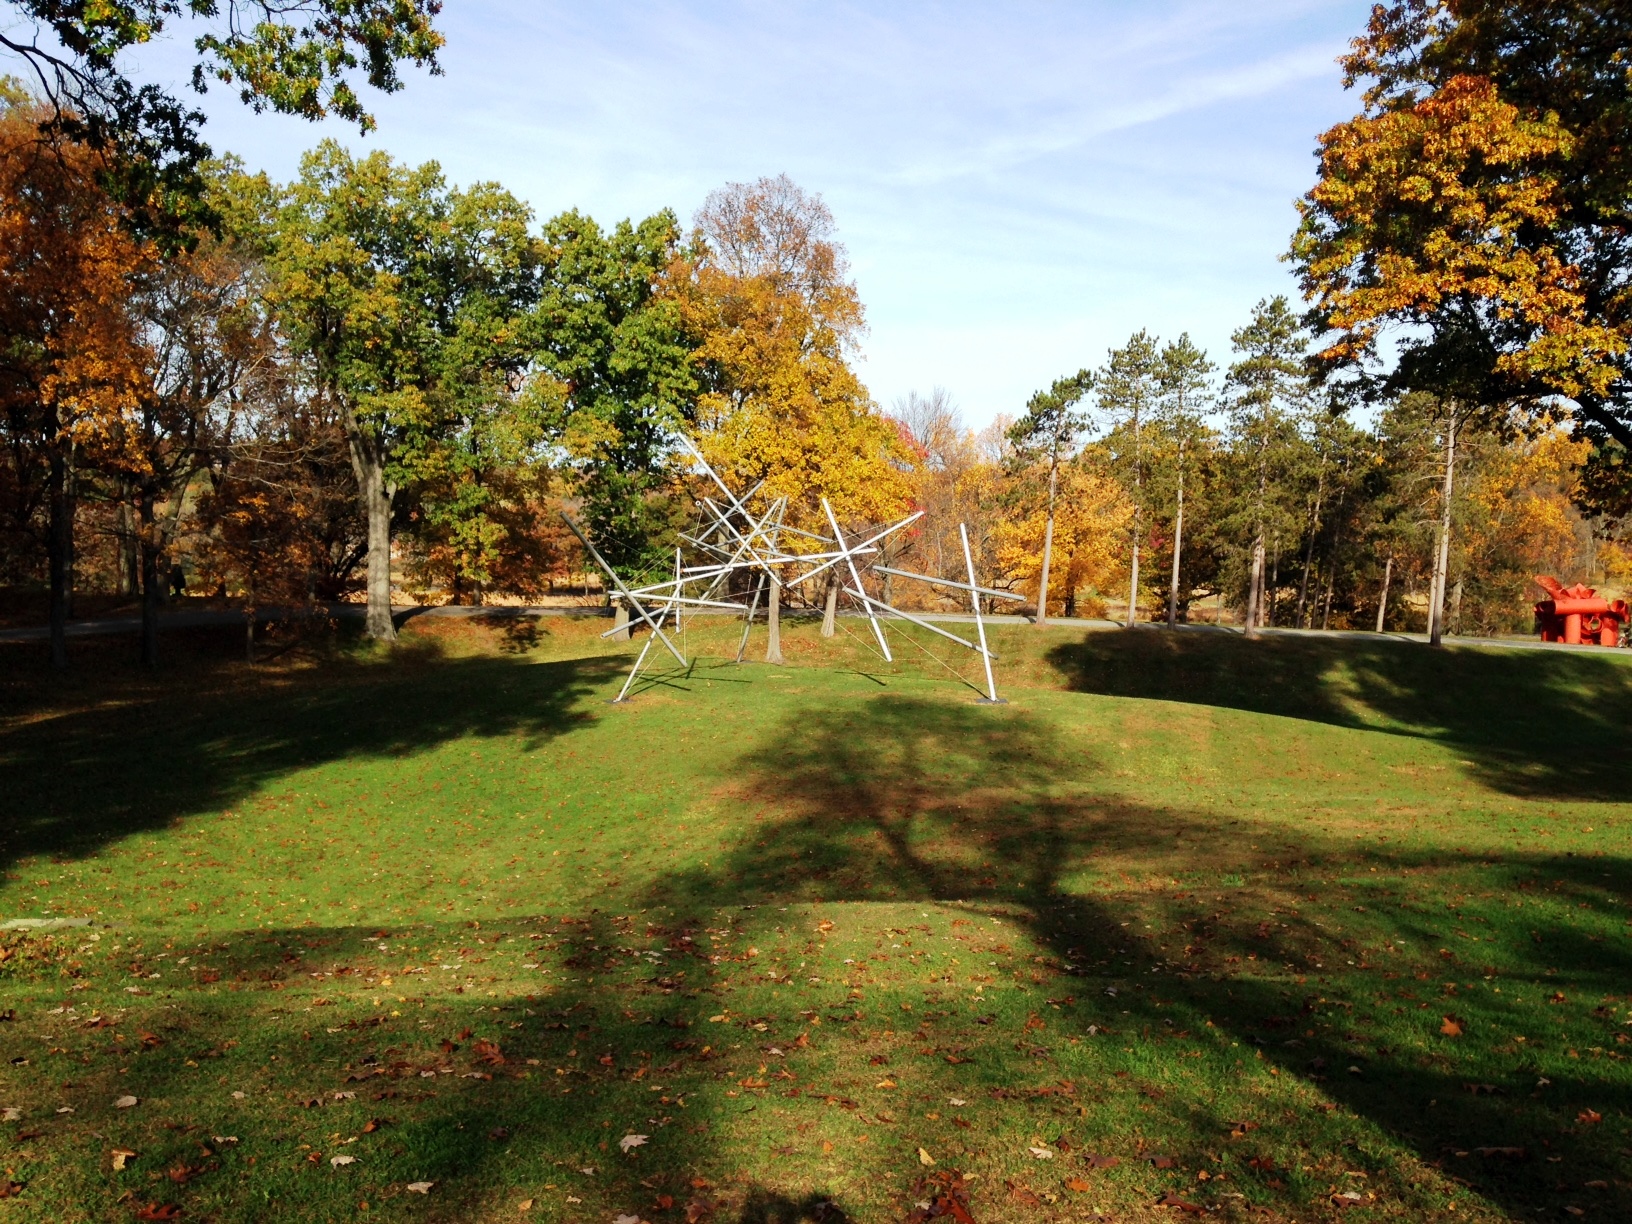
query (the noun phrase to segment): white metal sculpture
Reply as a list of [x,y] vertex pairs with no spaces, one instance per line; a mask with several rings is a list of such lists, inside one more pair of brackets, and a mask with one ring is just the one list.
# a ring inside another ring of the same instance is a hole
[[[832,535],[809,532],[786,524],[787,499],[769,499],[758,514],[748,508],[760,485],[738,497],[689,439],[680,434],[677,445],[723,495],[699,499],[704,519],[698,528],[679,537],[696,555],[688,566],[682,549],[676,549],[672,579],[631,588],[622,580],[569,515],[561,515],[606,577],[616,598],[627,604],[630,629],[640,622],[652,630],[613,704],[625,703],[654,646],[661,643],[683,668],[691,663],[663,627],[667,624],[678,634],[682,624],[682,610],[692,608],[743,613],[744,629],[737,660],[741,660],[762,595],[771,584],[789,590],[836,568],[840,593],[867,619],[884,660],[894,660],[884,622],[892,618],[908,622],[978,654],[983,661],[987,692],[980,704],[1003,704],[995,685],[982,608],[982,598],[1019,601],[1024,597],[978,585],[966,526],[960,523],[967,582],[937,577],[878,564],[887,542],[923,515],[918,511],[853,543],[848,542],[826,497],[820,502]],[[863,577],[872,572],[958,591],[968,596],[978,637],[975,643],[868,593]],[[750,575],[751,597],[728,596],[733,575]],[[626,630],[621,624],[601,635],[604,639]]]

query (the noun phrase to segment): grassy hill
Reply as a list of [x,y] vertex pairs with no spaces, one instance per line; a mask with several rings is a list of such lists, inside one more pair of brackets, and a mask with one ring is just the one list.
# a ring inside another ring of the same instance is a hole
[[1172,1218],[1174,1199],[1240,1220],[1626,1218],[1632,1214],[1628,809],[1632,669],[1617,653],[1507,652],[1201,633],[997,630],[1006,707],[973,705],[975,669],[927,637],[887,666],[852,632],[826,642],[805,625],[784,633],[789,666],[734,665],[735,627],[702,621],[687,633],[695,665],[658,674],[628,705],[609,706],[633,647],[599,642],[594,623],[416,620],[386,654],[316,635],[278,642],[254,670],[235,661],[236,634],[178,633],[167,672],[139,674],[120,640],[80,645],[70,680],[49,678],[38,646],[0,654],[0,919],[91,919],[91,926],[0,933],[0,1107],[7,1108],[0,1219],[899,1221],[958,1172],[977,1221]]

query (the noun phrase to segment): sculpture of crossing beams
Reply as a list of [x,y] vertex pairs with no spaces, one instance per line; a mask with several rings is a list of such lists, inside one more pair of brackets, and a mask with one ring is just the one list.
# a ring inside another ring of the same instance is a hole
[[[685,669],[691,664],[664,628],[667,623],[679,635],[683,609],[741,612],[745,616],[740,661],[762,596],[769,586],[791,589],[832,570],[838,570],[838,591],[867,619],[885,661],[894,661],[882,618],[909,622],[981,656],[988,691],[981,704],[1002,704],[995,685],[982,608],[982,598],[1019,601],[1024,597],[978,585],[966,525],[960,525],[967,581],[932,576],[878,564],[888,541],[923,516],[917,512],[849,544],[826,497],[819,499],[831,537],[786,525],[787,498],[772,498],[757,515],[747,507],[764,482],[739,498],[686,436],[679,435],[677,446],[719,490],[721,497],[701,496],[702,524],[696,531],[680,533],[681,542],[693,549],[695,563],[687,565],[683,548],[676,548],[672,579],[634,587],[627,585],[569,515],[561,515],[629,611],[629,620],[600,635],[609,638],[641,623],[651,631],[613,704],[623,703],[658,643]],[[970,601],[978,639],[974,642],[868,594],[863,578],[868,572],[921,582],[964,594]],[[753,577],[751,601],[727,597],[733,576],[740,573]],[[796,539],[807,551],[794,551],[784,545]]]

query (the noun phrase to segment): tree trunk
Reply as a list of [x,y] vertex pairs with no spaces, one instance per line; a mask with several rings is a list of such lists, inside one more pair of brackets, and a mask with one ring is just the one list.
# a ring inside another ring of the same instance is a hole
[[1130,629],[1134,627],[1137,618],[1140,553],[1141,509],[1137,504],[1134,509],[1133,540],[1131,552],[1131,563],[1130,584],[1125,626]]
[[378,438],[358,421],[348,406],[343,413],[351,458],[358,483],[359,498],[368,529],[366,635],[377,641],[395,641],[396,635],[391,610],[390,515],[396,487],[386,481],[383,449]]
[[153,668],[158,667],[158,629],[159,611],[164,598],[165,576],[162,572],[162,552],[157,538],[152,491],[144,489],[140,495],[140,529],[139,549],[141,572],[141,639],[140,658],[143,666]]
[[1264,540],[1261,532],[1255,538],[1252,546],[1251,563],[1244,632],[1247,638],[1254,639],[1259,636],[1260,616],[1263,596],[1264,560]]
[[821,636],[828,638],[834,637],[836,630],[836,610],[838,591],[838,581],[831,574],[826,585],[826,593],[823,618],[821,630]]
[[1134,439],[1134,467],[1135,487],[1133,529],[1130,570],[1130,585],[1125,626],[1132,629],[1137,621],[1140,548],[1142,529],[1142,454],[1139,411],[1136,399],[1132,415]]
[[52,666],[59,671],[67,668],[66,633],[72,581],[73,505],[69,489],[66,457],[54,449],[49,462],[48,488],[49,520],[47,542],[48,562],[50,651]]
[[1034,624],[1040,628],[1045,626],[1046,622],[1050,575],[1052,544],[1054,529],[1054,511],[1057,486],[1057,463],[1051,466],[1049,481],[1047,515],[1045,529],[1045,536],[1039,585],[1037,613]]
[[1335,583],[1335,548],[1333,556],[1328,558],[1328,572],[1322,612],[1321,625],[1322,632],[1329,628],[1329,621]]
[[[118,512],[118,536],[117,545],[118,567],[118,588],[120,596],[131,597],[138,595],[140,590],[139,567],[135,521],[129,500],[121,500]],[[128,489],[123,496],[129,497]]]
[[1308,540],[1299,590],[1297,618],[1297,624],[1299,628],[1307,627],[1306,620],[1307,595],[1316,541],[1320,526],[1320,516],[1323,498],[1325,457],[1323,452],[1317,480],[1317,493],[1312,505]]
[[1381,590],[1376,625],[1376,632],[1380,633],[1384,632],[1387,606],[1392,571],[1393,557],[1389,556],[1385,564],[1385,573]]
[[1442,488],[1441,518],[1430,597],[1429,620],[1430,644],[1436,647],[1442,645],[1445,587],[1448,565],[1451,524],[1456,436],[1457,427],[1454,412],[1447,420],[1445,428],[1445,461]]
[[781,584],[773,577],[769,582],[768,619],[768,635],[765,662],[776,665],[782,665],[784,660],[780,647],[779,624]]
[[1183,454],[1183,443],[1181,439],[1179,451],[1179,466],[1177,476],[1177,498],[1167,625],[1171,629],[1176,627],[1182,550],[1184,517]]
[[1265,624],[1272,627],[1275,623],[1276,599],[1279,588],[1279,571],[1280,545],[1278,540],[1272,563],[1270,579],[1268,586],[1261,601],[1261,605],[1265,611]]

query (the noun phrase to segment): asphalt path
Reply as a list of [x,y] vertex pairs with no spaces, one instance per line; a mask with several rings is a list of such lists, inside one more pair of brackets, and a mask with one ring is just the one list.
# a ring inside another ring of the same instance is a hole
[[[600,607],[458,606],[396,606],[392,613],[398,626],[418,617],[482,618],[498,621],[547,617],[608,618],[611,610]],[[1274,628],[1262,630],[1263,636],[1427,644],[1427,634],[1414,633]],[[239,610],[190,609],[160,613],[160,630],[243,625],[246,615]],[[268,608],[256,610],[257,623],[297,620],[320,614],[345,619],[363,619],[367,611],[361,604],[338,604],[317,608]],[[1446,644],[1520,650],[1597,651],[1603,647],[1544,643],[1534,638],[1447,637]],[[123,615],[71,621],[66,636],[77,638],[140,632],[141,616]],[[1101,631],[1125,629],[1122,623],[1109,620],[1053,617],[1048,625]],[[47,625],[0,630],[0,643],[39,641],[50,637]],[[951,623],[974,623],[971,613],[914,613],[923,620]],[[1238,626],[1180,625],[1178,632],[1242,634]],[[994,615],[983,618],[991,624],[1031,623],[1027,616]],[[821,615],[819,610],[784,610],[784,615],[800,620]],[[1137,631],[1164,631],[1164,624],[1140,622]],[[736,615],[725,611],[700,610],[692,615]],[[840,615],[859,619],[862,614],[845,612]]]

